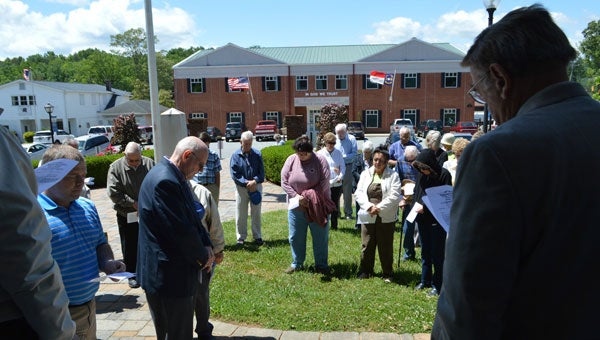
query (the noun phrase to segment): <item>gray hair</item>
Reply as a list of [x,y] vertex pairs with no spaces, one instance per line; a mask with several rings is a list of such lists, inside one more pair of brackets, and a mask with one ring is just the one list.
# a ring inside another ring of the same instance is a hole
[[414,145],[409,145],[405,148],[404,153],[404,158],[405,160],[407,155],[412,156],[414,156],[410,158],[416,159],[416,158],[419,153],[419,152],[418,148]]
[[74,148],[69,145],[64,145],[60,144],[62,145],[57,145],[53,146],[47,150],[44,154],[42,158],[42,163],[45,164],[54,160],[61,159],[68,159],[75,160],[79,162],[85,162],[84,156],[80,153],[78,149]]
[[126,146],[124,152],[124,154],[128,155],[131,154],[141,154],[141,148],[139,144],[135,142],[129,142]]
[[402,126],[399,130],[399,134],[402,134],[408,132],[410,133],[410,129],[406,126]]
[[529,7],[524,7],[511,11],[495,24],[487,28],[480,33],[464,58],[461,65],[465,67],[473,66],[481,70],[487,70],[491,64],[497,63],[503,66],[511,76],[535,75],[542,71],[559,67],[566,67],[570,61],[576,58],[576,51],[570,44],[568,39],[564,33],[555,23],[547,10],[541,4],[536,4]]
[[340,131],[344,131],[345,132],[347,131],[347,127],[346,124],[342,123],[340,123],[335,126],[335,131],[336,133]]
[[79,145],[78,141],[73,138],[68,137],[70,138],[65,139],[62,144],[70,146],[76,149],[80,148],[79,147]]
[[370,141],[365,141],[363,144],[362,150],[363,154],[365,151],[368,152],[373,152],[374,148],[374,146],[372,142]]
[[242,141],[252,140],[253,139],[253,135],[251,131],[246,131],[242,133],[240,139]]
[[440,132],[435,130],[430,130],[426,136],[426,143],[427,147],[432,148],[439,148],[441,143],[441,134]]
[[204,151],[205,149],[207,153],[208,147],[198,137],[189,136],[180,140],[177,144],[173,153],[175,156],[180,157],[187,149],[194,153]]

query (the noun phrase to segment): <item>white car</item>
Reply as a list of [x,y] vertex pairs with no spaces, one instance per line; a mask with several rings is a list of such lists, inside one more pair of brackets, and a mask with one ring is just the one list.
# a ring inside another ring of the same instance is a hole
[[78,148],[81,153],[85,156],[94,156],[100,153],[105,151],[110,144],[108,137],[103,135],[89,135],[85,136],[76,137],[75,140],[77,140],[79,146]]
[[59,129],[54,131],[54,142],[50,135],[50,130],[46,130],[38,131],[34,134],[33,141],[34,143],[47,144],[52,144],[57,141],[63,143],[65,140],[74,138],[74,135],[70,134],[63,130]]
[[114,127],[112,126],[91,126],[88,131],[88,135],[102,135],[106,136],[111,141],[114,135]]
[[22,145],[25,150],[28,154],[32,161],[33,160],[38,160],[38,161],[42,159],[43,155],[48,148],[49,147],[45,145],[40,143],[24,143]]

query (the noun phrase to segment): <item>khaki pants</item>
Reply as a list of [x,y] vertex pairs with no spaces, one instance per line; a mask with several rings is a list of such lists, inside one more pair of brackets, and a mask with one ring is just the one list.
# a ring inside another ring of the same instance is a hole
[[72,318],[76,325],[76,333],[80,340],[96,340],[96,303],[94,298],[88,302],[81,305],[73,306],[69,306],[69,310]]

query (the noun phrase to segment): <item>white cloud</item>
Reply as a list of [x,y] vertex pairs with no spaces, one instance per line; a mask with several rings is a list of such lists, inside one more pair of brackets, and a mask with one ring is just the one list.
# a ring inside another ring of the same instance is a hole
[[[4,14],[3,19],[0,23],[0,41],[4,41],[0,46],[0,58],[21,56],[25,57],[38,53],[42,54],[48,51],[53,51],[58,54],[68,54],[87,48],[97,48],[110,51],[110,36],[124,32],[129,29],[141,27],[145,30],[145,13],[143,5],[139,0],[98,0],[90,2],[88,6],[81,8],[74,9],[66,13],[55,13],[47,15],[31,10],[27,4],[21,1],[0,0],[0,10]],[[166,7],[160,8],[154,7],[153,12],[154,33],[158,38],[157,50],[167,50],[174,47],[185,47],[196,46],[196,24],[193,17],[180,8],[174,7]]]
[[388,43],[401,43],[413,37],[422,37],[424,29],[420,23],[409,18],[397,17],[388,21],[380,22],[373,24],[375,31],[373,34],[364,35],[364,42],[369,44]]
[[46,2],[50,3],[54,3],[70,5],[78,7],[83,6],[88,4],[90,2],[87,0],[46,0]]

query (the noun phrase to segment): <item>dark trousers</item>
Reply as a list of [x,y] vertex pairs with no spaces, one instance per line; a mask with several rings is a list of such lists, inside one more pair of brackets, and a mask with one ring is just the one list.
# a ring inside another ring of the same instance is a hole
[[413,206],[412,204],[404,206],[402,210],[402,216],[401,225],[404,236],[403,241],[402,247],[404,248],[404,258],[415,258],[415,245],[414,240],[415,222],[407,222],[406,218]]
[[194,297],[194,309],[196,317],[196,326],[195,331],[198,335],[198,339],[210,339],[212,334],[213,326],[209,321],[210,315],[210,296],[209,285],[212,278],[212,272],[207,274],[204,270],[198,275],[202,275],[202,282],[198,281],[197,291]]
[[4,339],[27,340],[35,340],[39,339],[38,335],[28,323],[25,318],[21,318],[17,319],[7,321],[0,322],[0,338]]
[[376,249],[379,254],[379,258],[381,263],[383,275],[387,277],[391,277],[393,273],[393,239],[395,226],[395,222],[387,223],[382,223],[380,217],[378,216],[374,224],[362,224],[361,232],[362,246],[361,259],[359,269],[361,273],[372,275],[374,270],[375,254]]
[[127,223],[127,217],[117,214],[117,221],[121,243],[122,251],[127,271],[134,273],[136,272],[137,259],[138,243],[139,224],[137,222],[133,223]]
[[158,294],[150,294],[146,293],[146,296],[155,328],[156,334],[158,340],[189,340],[193,338],[193,330],[194,296],[178,298],[163,297]]
[[331,228],[333,229],[337,229],[338,225],[338,219],[340,215],[339,210],[339,200],[342,194],[342,186],[337,186],[339,187],[332,187],[330,188],[331,196],[332,201],[335,203],[335,209],[331,214]]
[[422,271],[421,282],[427,286],[432,285],[439,291],[441,290],[443,275],[443,269],[445,253],[446,232],[433,217],[425,216],[418,218],[419,231],[421,243]]

